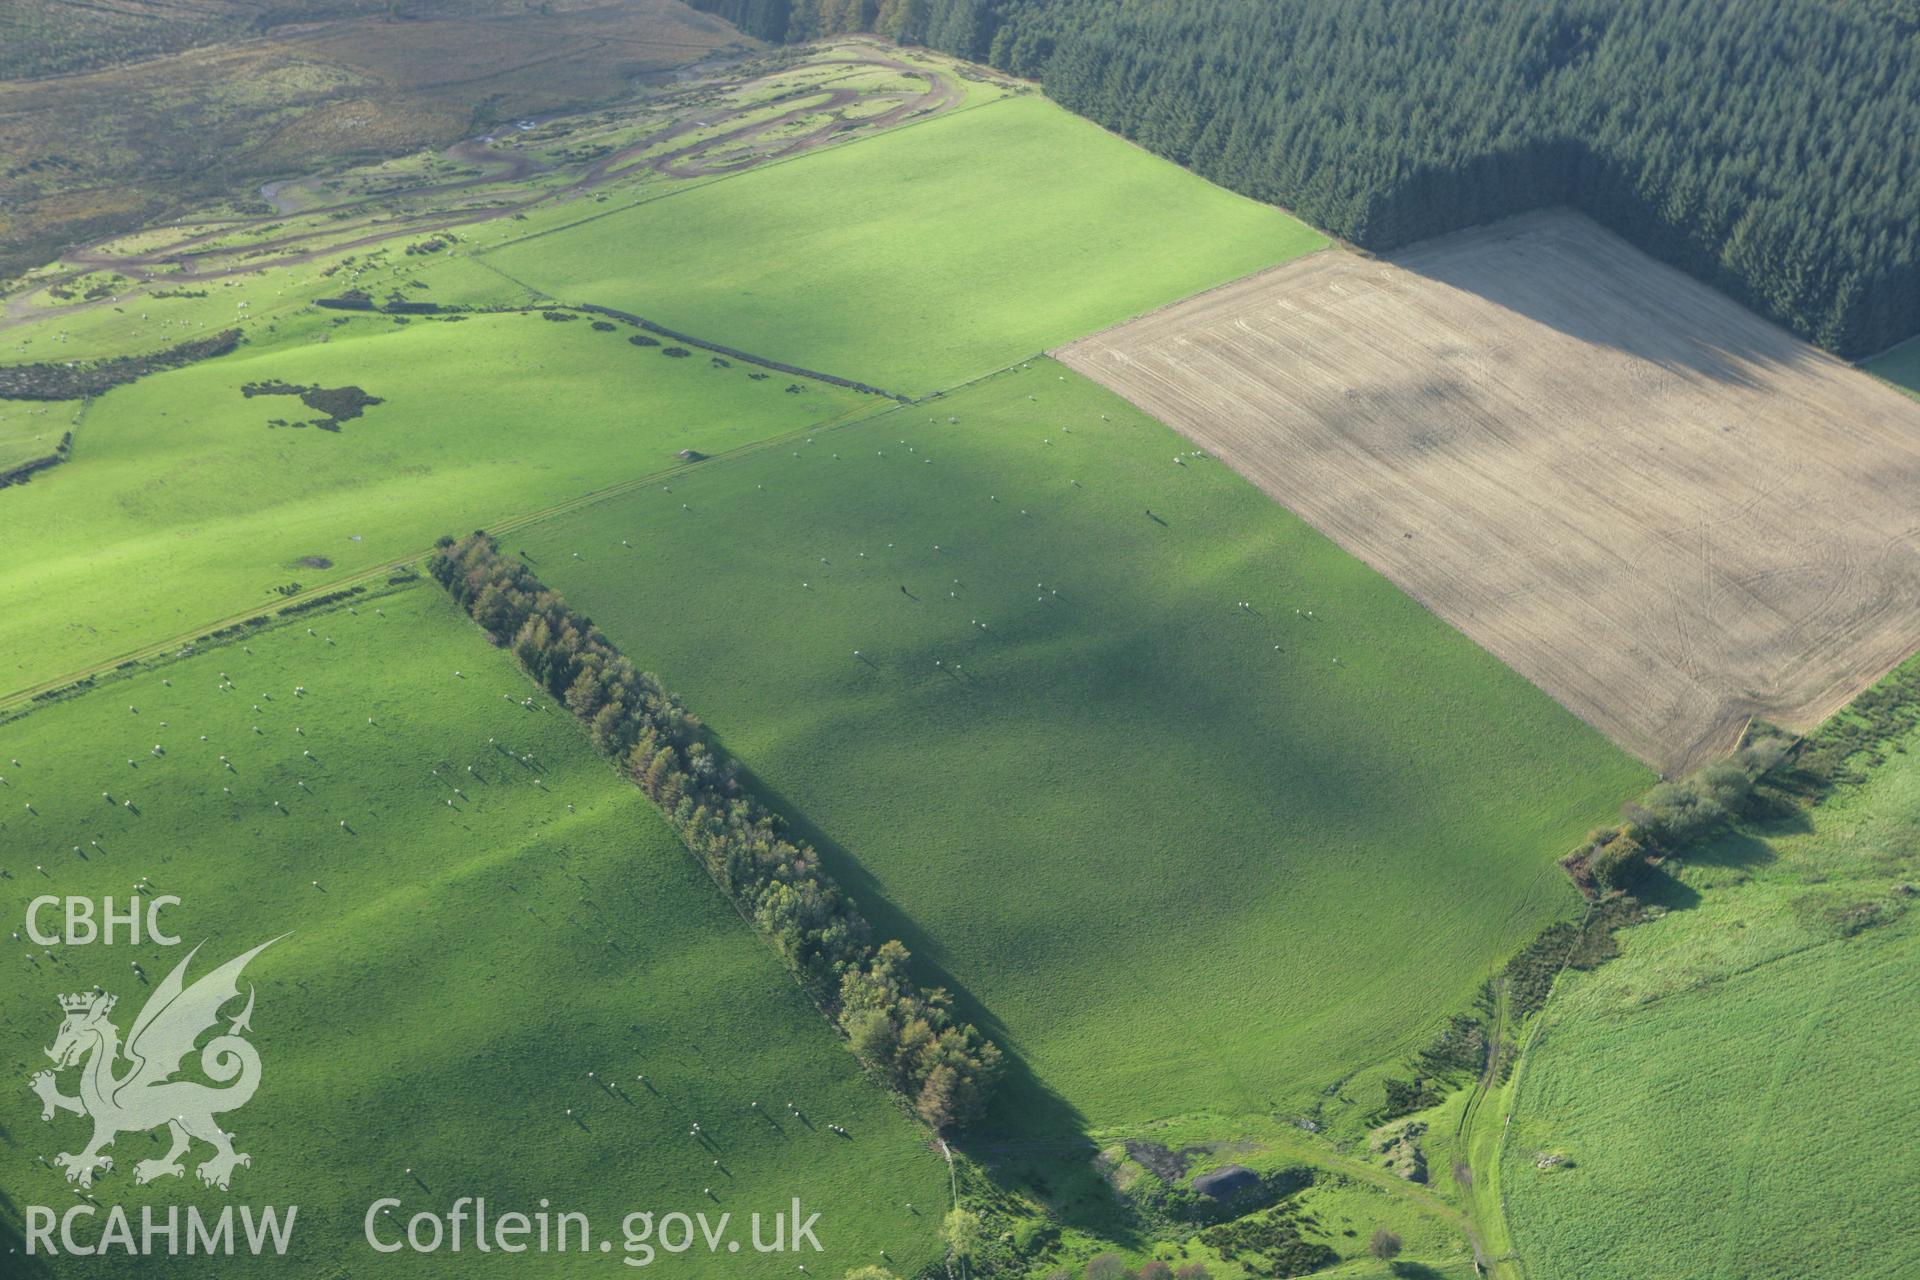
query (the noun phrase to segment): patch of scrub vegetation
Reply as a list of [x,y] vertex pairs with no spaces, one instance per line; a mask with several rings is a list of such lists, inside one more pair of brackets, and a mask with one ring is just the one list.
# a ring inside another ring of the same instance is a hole
[[[320,273],[331,277],[360,249],[408,266],[407,289],[423,289],[431,276],[435,304],[526,303],[525,291],[461,255],[470,238],[486,243],[577,220],[617,197],[623,205],[847,137],[830,119],[808,132],[767,141],[750,119],[757,111],[792,114],[792,102],[736,109],[730,99],[762,100],[770,69],[796,57],[782,51],[764,60],[714,66],[708,75],[651,92],[614,110],[552,119],[531,130],[502,130],[403,160],[268,184],[256,209],[207,208],[195,220],[68,247],[62,261],[30,272],[15,283],[9,323],[32,314],[90,324],[111,304],[113,315],[128,315],[156,299],[214,299],[274,268],[297,268],[330,252],[349,255]],[[806,57],[845,82],[815,91],[815,99],[874,108],[856,128],[870,132],[977,99],[973,86],[950,64],[913,73],[914,91],[892,89],[890,68],[907,66],[867,41],[810,50]],[[744,155],[722,166],[702,138],[745,140]],[[379,309],[420,311],[430,305],[405,294],[384,299]],[[373,295],[351,289],[364,310],[376,304]],[[266,203],[294,212],[265,214]]]
[[1314,1225],[1292,1201],[1284,1201],[1269,1210],[1208,1229],[1198,1238],[1226,1261],[1239,1263],[1244,1270],[1255,1276],[1288,1277],[1301,1276],[1327,1267],[1339,1258],[1327,1245],[1307,1239],[1304,1233]]
[[[566,710],[539,692],[429,583],[252,632],[188,659],[162,663],[0,726],[0,904],[17,929],[36,894],[125,898],[131,885],[182,899],[162,919],[187,945],[13,947],[0,997],[0,1044],[9,1063],[40,1061],[61,1014],[55,996],[97,984],[118,995],[121,1027],[191,945],[206,940],[192,973],[283,934],[247,971],[259,988],[252,1035],[266,1069],[255,1099],[221,1119],[253,1161],[234,1173],[232,1199],[301,1207],[289,1257],[224,1260],[221,1275],[320,1274],[365,1250],[361,1222],[374,1198],[399,1197],[396,1219],[484,1193],[493,1212],[533,1210],[541,1199],[588,1214],[597,1236],[619,1241],[620,1220],[634,1209],[732,1211],[737,1227],[802,1195],[826,1252],[806,1260],[823,1277],[886,1255],[906,1275],[934,1262],[948,1175],[923,1130],[861,1072],[781,966],[690,859],[642,794],[606,769]],[[21,1205],[73,1199],[61,1173],[30,1158],[78,1148],[80,1119],[44,1123],[32,1092],[0,1090],[0,1120],[13,1152],[0,1243],[18,1245]],[[224,1203],[229,1196],[170,1179],[135,1186],[135,1158],[163,1149],[129,1133],[94,1195],[129,1207]],[[381,1271],[428,1278],[471,1275],[471,1253],[383,1257]],[[743,1251],[726,1264],[744,1276],[792,1276],[796,1258]],[[607,1275],[604,1254],[548,1254],[542,1275]],[[139,1270],[161,1278],[205,1274],[197,1259],[157,1257]],[[99,1260],[61,1258],[49,1275],[87,1275]]]
[[1033,96],[1003,99],[576,223],[555,227],[486,252],[483,260],[557,298],[630,310],[666,325],[766,357],[915,395],[947,387],[1157,306],[1325,245],[1326,238],[1278,210],[1220,190]]
[[1793,788],[1816,782],[1815,803],[1740,823],[1689,849],[1637,889],[1651,919],[1616,935],[1622,954],[1593,973],[1567,975],[1557,989],[1517,1083],[1500,1170],[1515,1242],[1532,1269],[1591,1277],[1739,1276],[1889,1280],[1914,1274],[1920,1253],[1903,1215],[1910,1189],[1901,1162],[1886,1158],[1888,1136],[1920,1128],[1920,1031],[1906,1011],[1920,956],[1920,932],[1910,908],[1920,874],[1920,729],[1915,722],[1920,665],[1911,663],[1814,736],[1793,761],[1768,778]]
[[1440,1029],[1436,1011],[1467,1008],[1492,966],[1579,902],[1552,860],[1650,779],[1642,767],[1240,479],[1125,403],[1045,360],[941,399],[690,471],[674,482],[544,520],[506,540],[643,667],[660,673],[796,819],[880,931],[908,942],[923,981],[956,989],[962,1011],[1020,1059],[992,1126],[1032,1140],[1193,1112],[1310,1114],[1357,1134],[1382,1099],[1381,1076]]
[[[0,276],[33,264],[67,248],[181,215],[214,216],[209,200],[259,218],[274,214],[274,203],[247,190],[254,184],[344,160],[405,153],[471,136],[490,122],[631,97],[636,78],[748,47],[733,29],[660,0],[606,7],[562,1],[530,8],[519,0],[464,0],[459,6],[425,5],[399,16],[391,3],[290,4],[116,5],[112,17],[146,11],[102,49],[87,47],[94,33],[74,24],[74,16],[110,13],[49,0],[0,9],[0,62],[34,78],[6,85],[7,113],[0,121],[0,156],[29,159],[0,165]],[[216,8],[211,47],[169,50],[168,33],[198,25]],[[139,51],[121,65],[88,65],[129,47]]]
[[[1151,1127],[1157,1139],[1102,1140],[1088,1151],[1093,1184],[1112,1193],[1097,1206],[1070,1182],[1054,1180],[1038,1198],[1012,1190],[991,1169],[1024,1160],[1023,1154],[995,1153],[988,1168],[963,1159],[959,1167],[961,1202],[979,1219],[978,1244],[968,1263],[977,1274],[1158,1280],[1235,1280],[1274,1273],[1279,1256],[1334,1268],[1337,1275],[1454,1275],[1459,1267],[1470,1273],[1472,1255],[1457,1212],[1437,1198],[1317,1142],[1292,1123],[1262,1116],[1232,1118],[1199,1114]],[[1376,1232],[1399,1242],[1397,1273],[1373,1253]],[[1264,1221],[1272,1210],[1281,1221]]]
[[276,380],[244,384],[240,391],[248,398],[259,396],[295,396],[310,408],[324,415],[310,424],[324,430],[339,431],[341,423],[360,417],[366,408],[384,403],[381,397],[370,395],[358,386],[326,388],[317,385],[301,386]]
[[[393,328],[382,320],[311,315],[290,317],[278,333],[225,360],[158,374],[94,400],[85,424],[85,447],[50,480],[7,491],[0,505],[0,592],[12,605],[0,619],[0,685],[13,690],[252,609],[300,555],[324,554],[335,562],[331,574],[302,579],[315,588],[425,552],[443,531],[528,516],[617,483],[636,483],[678,466],[683,448],[718,454],[877,402],[811,381],[798,395],[701,362],[641,359],[615,336],[513,313]],[[260,402],[234,393],[247,383],[309,388],[373,387],[381,391],[380,428],[316,440],[316,433],[261,430]],[[37,642],[47,627],[65,629],[59,646]]]

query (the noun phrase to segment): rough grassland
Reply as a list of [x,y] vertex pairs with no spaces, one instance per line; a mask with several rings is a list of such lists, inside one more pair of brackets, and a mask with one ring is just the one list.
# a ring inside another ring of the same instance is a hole
[[1215,461],[1187,456],[1175,434],[1050,361],[948,397],[722,464],[522,530],[510,542],[634,657],[664,678],[823,840],[830,864],[882,930],[900,935],[1067,1104],[1049,1113],[1029,1090],[1002,1121],[1030,1132],[1074,1117],[1116,1126],[1210,1106],[1223,1112],[1312,1107],[1327,1084],[1409,1048],[1472,995],[1493,960],[1571,904],[1553,857],[1647,780],[1642,769],[1537,691]]
[[[281,335],[286,340],[119,387],[92,404],[68,463],[28,485],[0,492],[0,599],[0,686],[10,691],[225,618],[284,603],[274,589],[296,581],[309,589],[352,572],[420,553],[441,533],[541,511],[586,493],[676,466],[682,448],[714,453],[798,428],[866,402],[858,395],[810,383],[802,394],[787,394],[788,377],[751,380],[747,367],[713,368],[704,354],[675,360],[577,320],[557,324],[529,314],[396,326],[382,317]],[[268,426],[272,420],[309,421],[322,416],[293,396],[242,396],[244,384],[275,380],[297,385],[357,386],[384,400],[335,432]],[[297,563],[308,556],[330,560],[332,568]]]
[[[1867,778],[1811,811],[1811,831],[1746,831],[1702,852],[1663,896],[1679,910],[1623,933],[1624,955],[1591,974],[1570,975],[1548,1009],[1546,1025],[1521,1077],[1503,1170],[1514,1239],[1531,1275],[1577,1275],[1590,1280],[1894,1280],[1920,1274],[1920,1238],[1913,1229],[1911,1179],[1898,1153],[1903,1136],[1920,1130],[1920,1032],[1912,1015],[1912,980],[1920,968],[1920,930],[1898,887],[1920,876],[1920,732]],[[1846,937],[1837,914],[1866,903],[1888,919]],[[1574,1166],[1543,1175],[1534,1164],[1543,1151],[1567,1154]]]
[[[221,34],[240,38],[154,57],[164,42],[136,38],[111,61],[125,63],[70,75],[0,81],[0,155],[47,161],[0,170],[0,277],[35,264],[79,241],[117,233],[244,193],[255,183],[353,158],[400,153],[469,136],[494,122],[627,97],[638,75],[691,63],[720,50],[752,46],[735,28],[672,0],[546,0],[535,8],[513,0],[424,7],[395,22],[393,7],[351,0],[351,8],[388,12],[354,19],[344,6],[293,5],[265,36],[250,29],[261,8],[253,4]],[[31,76],[34,59],[19,59],[10,5],[0,18],[0,64]],[[197,6],[167,5],[161,21],[178,22]],[[106,9],[60,3],[59,10]]]
[[[770,951],[728,907],[639,794],[606,767],[562,708],[518,706],[533,686],[429,584],[311,619],[316,635],[296,624],[122,681],[0,727],[0,797],[0,906],[17,930],[34,894],[124,895],[138,878],[185,900],[166,917],[188,944],[208,940],[193,972],[291,930],[251,966],[264,1083],[251,1104],[222,1118],[252,1160],[225,1194],[171,1181],[136,1188],[132,1163],[162,1149],[140,1133],[119,1138],[115,1168],[93,1192],[104,1203],[225,1205],[300,1205],[292,1257],[221,1262],[218,1274],[436,1276],[617,1274],[619,1219],[632,1210],[770,1211],[797,1194],[822,1215],[813,1273],[833,1276],[888,1249],[907,1272],[937,1257],[933,1217],[908,1215],[903,1202],[940,1206],[947,1172],[887,1094],[866,1080]],[[14,1246],[23,1205],[78,1203],[62,1176],[32,1158],[77,1149],[84,1123],[69,1115],[45,1125],[26,1083],[59,1024],[56,994],[99,984],[120,996],[119,1026],[128,1028],[144,994],[130,961],[158,982],[187,948],[108,946],[9,949],[0,997],[1,1120],[7,1167],[0,1245]],[[458,1195],[486,1195],[496,1212],[552,1205],[582,1211],[617,1243],[615,1256],[373,1255],[358,1235],[367,1204],[384,1195],[442,1213]],[[203,1259],[66,1259],[52,1275],[206,1276]],[[746,1249],[718,1265],[743,1276],[793,1275],[796,1259]],[[819,1127],[758,1119],[752,1101],[781,1114],[790,1099]],[[662,1258],[660,1266],[708,1274],[715,1263]],[[696,1119],[717,1151],[688,1136]]]
[[1325,245],[1323,236],[1277,210],[1228,193],[1033,96],[994,102],[718,182],[492,251],[487,261],[557,298],[612,306],[774,358],[914,395],[948,387],[1105,325]]
[[1823,720],[1914,649],[1920,608],[1920,408],[1570,213],[1531,216],[1416,247],[1386,262],[1333,252],[1215,292],[1069,347],[1062,358],[1208,447],[1627,749],[1664,768],[1681,770],[1729,747],[1749,714],[1801,729]]

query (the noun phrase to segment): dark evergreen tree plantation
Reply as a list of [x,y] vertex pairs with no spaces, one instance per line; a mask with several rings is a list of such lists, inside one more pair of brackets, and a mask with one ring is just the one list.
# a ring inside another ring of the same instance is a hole
[[1223,185],[1283,206],[1343,238],[1376,251],[1549,204],[1573,204],[1637,244],[1842,356],[1864,356],[1920,331],[1920,5],[1908,0],[1354,0],[701,0],[762,38],[795,40],[865,29],[1037,78],[1060,103]]

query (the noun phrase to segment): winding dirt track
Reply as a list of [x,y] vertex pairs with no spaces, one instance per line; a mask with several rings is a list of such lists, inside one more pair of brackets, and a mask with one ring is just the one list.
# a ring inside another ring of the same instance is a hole
[[[427,211],[416,217],[399,216],[366,235],[313,248],[310,231],[239,246],[204,249],[199,247],[254,225],[365,208],[376,201],[445,194],[521,181],[552,167],[519,151],[501,150],[486,139],[469,139],[443,153],[461,163],[499,166],[494,171],[447,183],[428,184],[289,214],[230,220],[158,249],[136,254],[107,253],[108,241],[68,252],[63,260],[85,268],[111,269],[138,280],[164,279],[169,283],[215,279],[265,268],[295,265],[410,234],[418,235],[497,220],[540,206],[571,200],[605,185],[649,171],[680,179],[724,176],[846,139],[851,122],[862,131],[884,130],[912,116],[948,110],[964,99],[963,90],[945,75],[876,51],[839,54],[738,81],[705,82],[701,88],[737,92],[804,67],[842,66],[889,70],[927,82],[922,93],[868,93],[846,88],[801,89],[766,101],[723,110],[688,108],[683,118],[592,163],[574,181],[528,198],[461,212]],[[815,114],[827,116],[817,128],[740,156],[732,148]],[[774,116],[755,119],[657,155],[646,154],[675,139],[743,116],[756,116],[785,101],[794,105]],[[892,101],[894,106],[854,123],[839,114],[852,104]],[[727,158],[702,159],[723,152]]]
[[1199,442],[1629,751],[1667,771],[1686,770],[1730,748],[1749,715],[1801,730],[1832,714],[1920,645],[1920,405],[1837,361],[1570,212],[1530,215],[1415,247],[1384,261],[1328,249],[1067,346],[1059,357]]

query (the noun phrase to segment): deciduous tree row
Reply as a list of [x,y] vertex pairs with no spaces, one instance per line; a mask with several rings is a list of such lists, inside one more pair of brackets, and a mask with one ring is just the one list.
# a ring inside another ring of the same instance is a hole
[[1001,1052],[972,1026],[955,1019],[945,990],[921,991],[907,974],[908,952],[897,940],[874,946],[869,924],[821,866],[815,850],[782,834],[782,822],[737,782],[735,766],[705,742],[696,719],[650,674],[639,672],[597,629],[518,560],[501,554],[489,535],[478,532],[457,542],[443,538],[429,570],[478,623],[511,650],[529,674],[587,726],[596,748],[615,759],[657,805],[677,834],[745,913],[775,941],[806,987],[845,1031],[857,1056],[910,1099],[919,1115],[936,1130],[956,1130],[979,1116],[1001,1068]]

